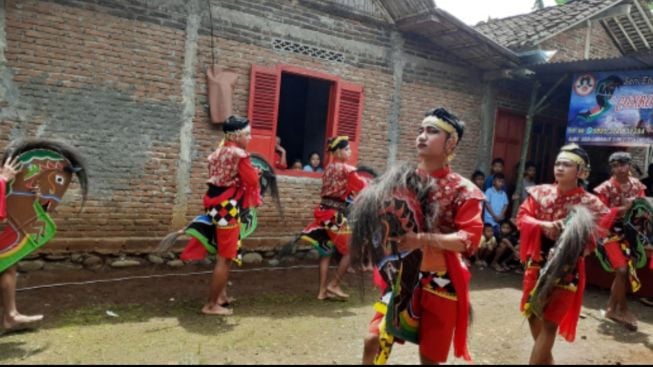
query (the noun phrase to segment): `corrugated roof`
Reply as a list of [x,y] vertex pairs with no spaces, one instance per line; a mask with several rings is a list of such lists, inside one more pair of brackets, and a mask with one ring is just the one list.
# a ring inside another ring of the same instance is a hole
[[624,54],[647,52],[653,48],[653,15],[648,7],[647,1],[643,0],[628,0],[623,4],[630,4],[630,9],[628,13],[601,20],[601,22],[606,28],[608,32],[617,45]]
[[426,38],[436,45],[457,57],[470,65],[482,70],[491,70],[516,67],[520,61],[513,52],[492,40],[443,10],[435,7],[433,0],[379,0],[392,17],[398,30],[404,32],[417,34]]
[[543,41],[560,33],[624,1],[625,0],[575,0],[564,5],[548,7],[531,13],[493,20],[477,24],[474,28],[488,37],[500,44],[513,50],[529,49]]
[[653,67],[653,53],[648,54],[626,55],[617,57],[566,62],[558,62],[532,65],[528,66],[529,69],[535,71],[538,75],[549,74],[575,73],[580,72],[619,70],[628,70],[649,69]]

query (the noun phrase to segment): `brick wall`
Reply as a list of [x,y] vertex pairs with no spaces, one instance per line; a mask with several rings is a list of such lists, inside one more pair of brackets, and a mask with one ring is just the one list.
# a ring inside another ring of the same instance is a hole
[[[587,33],[587,25],[584,24],[573,29],[561,33],[541,43],[540,48],[544,50],[558,50],[550,62],[560,62],[582,60],[586,58],[584,56]],[[589,59],[595,59],[615,57],[621,56],[621,53],[612,40],[602,25],[596,22],[592,22],[591,31]]]
[[78,186],[73,185],[66,198],[67,205],[61,205],[54,217],[59,227],[57,239],[67,244],[100,238],[147,238],[163,234],[168,226],[176,186],[167,177],[174,177],[178,150],[180,103],[181,98],[179,77],[183,63],[184,31],[180,29],[126,17],[127,13],[145,15],[145,9],[107,8],[84,2],[79,3],[7,0],[5,4],[6,57],[17,95],[2,116],[2,136],[5,141],[13,138],[39,136],[65,140],[78,147],[88,160],[91,181],[90,194],[84,215],[77,215],[79,204]]

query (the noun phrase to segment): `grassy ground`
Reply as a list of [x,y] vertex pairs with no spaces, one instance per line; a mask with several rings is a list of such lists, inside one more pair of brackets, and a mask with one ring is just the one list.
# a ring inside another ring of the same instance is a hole
[[[372,313],[371,306],[376,294],[370,290],[361,296],[357,290],[358,278],[349,275],[348,281],[353,297],[348,302],[319,301],[315,299],[316,269],[299,269],[276,271],[250,272],[233,273],[231,294],[237,298],[234,315],[226,318],[201,316],[198,312],[208,285],[208,275],[133,280],[121,282],[70,286],[19,292],[19,305],[24,312],[46,312],[46,319],[38,330],[0,336],[0,364],[86,364],[90,363],[175,364],[355,364],[360,362],[363,336]],[[532,345],[527,325],[518,313],[520,277],[514,274],[497,274],[490,270],[477,270],[474,275],[471,298],[475,309],[475,320],[470,337],[470,348],[476,363],[527,363]],[[580,364],[650,363],[653,358],[653,309],[631,302],[633,309],[640,318],[640,331],[632,332],[602,318],[600,311],[607,299],[607,291],[591,289],[587,291],[576,343],[570,344],[557,339],[554,354],[557,363]],[[395,346],[390,360],[391,364],[412,364],[419,362],[415,345]],[[20,277],[19,287],[54,282],[46,273]],[[77,280],[84,278],[109,278],[135,273],[122,273],[60,275],[58,281]],[[140,270],[142,275],[162,272]],[[450,358],[450,363],[463,363]]]

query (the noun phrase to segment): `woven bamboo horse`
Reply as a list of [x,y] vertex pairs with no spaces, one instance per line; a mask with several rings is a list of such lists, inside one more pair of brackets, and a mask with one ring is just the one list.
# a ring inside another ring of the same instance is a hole
[[61,201],[72,180],[72,176],[76,175],[81,186],[82,198],[82,208],[87,196],[88,188],[87,171],[84,162],[77,150],[70,146],[61,142],[43,139],[28,139],[17,141],[9,145],[4,153],[3,162],[12,157],[18,157],[21,167],[13,181],[9,183],[6,198],[8,221],[0,235],[0,272],[4,271],[49,241],[56,234],[56,226],[49,214],[54,210]]
[[391,168],[359,194],[354,201],[349,217],[352,228],[351,251],[354,257],[362,255],[362,247],[366,247],[374,262],[385,285],[384,298],[390,298],[387,307],[385,330],[381,330],[379,341],[380,349],[375,359],[375,364],[385,364],[390,354],[395,338],[417,343],[417,322],[411,308],[413,290],[418,286],[419,274],[422,252],[418,250],[402,253],[398,252],[397,243],[392,239],[400,237],[411,231],[418,232],[429,232],[433,227],[437,217],[437,206],[428,198],[436,191],[435,178],[417,174],[415,165],[402,165]]

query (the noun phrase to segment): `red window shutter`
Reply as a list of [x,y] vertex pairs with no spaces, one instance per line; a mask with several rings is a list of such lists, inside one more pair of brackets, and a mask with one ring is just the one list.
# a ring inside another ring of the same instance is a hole
[[358,162],[358,149],[360,142],[360,135],[363,106],[363,86],[344,82],[338,82],[337,104],[335,110],[336,119],[335,124],[336,127],[334,135],[344,135],[348,136],[352,153],[350,163],[355,164]]
[[248,147],[248,151],[260,153],[269,160],[270,164],[274,165],[274,149],[276,142],[276,137],[280,82],[280,73],[279,69],[273,68],[268,68],[256,65],[252,65],[250,80],[250,89],[248,111],[248,117],[251,123],[252,135],[252,139]]

